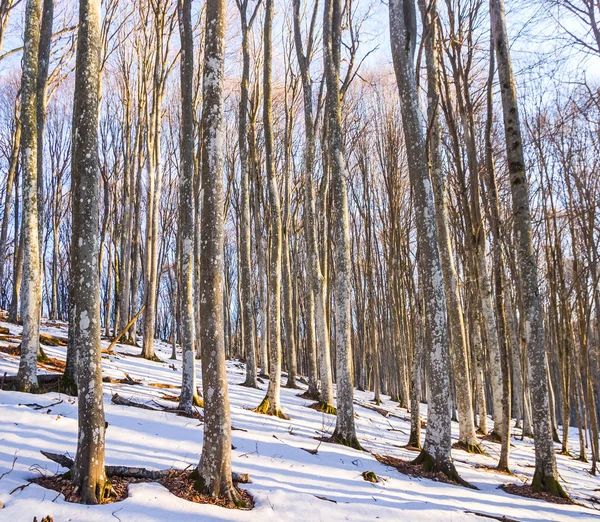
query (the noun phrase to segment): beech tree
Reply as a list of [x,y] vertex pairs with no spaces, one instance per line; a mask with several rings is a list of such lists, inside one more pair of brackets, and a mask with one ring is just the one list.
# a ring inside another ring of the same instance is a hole
[[532,221],[530,209],[528,181],[526,173],[520,122],[518,101],[511,62],[504,5],[504,0],[490,0],[490,12],[492,31],[498,65],[498,73],[503,110],[506,146],[513,208],[514,231],[517,238],[517,254],[519,269],[519,278],[522,289],[526,334],[525,340],[528,354],[528,376],[533,400],[536,406],[533,412],[533,426],[535,437],[536,468],[532,483],[534,490],[548,492],[553,495],[566,497],[566,493],[558,481],[549,414],[549,398],[547,370],[547,357],[545,349],[544,332],[536,261],[533,249],[532,232]]
[[324,67],[327,89],[327,152],[332,181],[332,198],[334,210],[332,221],[332,238],[334,245],[334,262],[336,269],[333,292],[335,304],[335,335],[337,382],[337,409],[336,426],[333,436],[333,441],[362,450],[356,435],[354,419],[352,361],[350,291],[350,277],[351,273],[348,204],[342,134],[341,109],[341,99],[339,89],[342,8],[340,0],[325,0],[323,24]]
[[39,240],[38,170],[37,151],[42,144],[38,143],[37,110],[37,98],[38,56],[40,40],[41,0],[28,0],[26,4],[21,89],[21,142],[20,147],[21,155],[23,203],[23,220],[21,233],[23,238],[23,282],[21,313],[23,324],[20,361],[18,374],[19,386],[22,391],[30,391],[38,386],[36,371],[39,346],[39,328],[41,309],[41,282]]
[[72,305],[73,325],[71,342],[77,349],[78,419],[78,443],[72,471],[73,483],[78,489],[82,502],[88,504],[101,503],[109,493],[104,464],[105,426],[102,387],[102,368],[100,338],[101,325],[100,321],[98,237],[99,217],[99,180],[98,135],[100,77],[100,0],[80,0],[75,81],[75,92],[73,105],[71,182],[73,195],[72,209],[71,273],[70,292]]
[[268,326],[269,372],[270,378],[266,396],[256,410],[257,412],[287,418],[281,409],[280,402],[281,352],[281,290],[282,236],[281,210],[279,189],[275,171],[274,142],[272,116],[272,88],[271,84],[272,52],[273,0],[265,0],[264,41],[263,98],[263,117],[265,148],[265,161],[269,198],[269,217],[271,230],[269,258],[270,256],[268,295],[268,311],[269,315]]
[[204,440],[201,458],[197,469],[199,489],[215,497],[225,497],[231,502],[239,502],[238,495],[233,486],[231,470],[231,422],[225,361],[225,352],[223,322],[223,209],[224,99],[223,86],[225,49],[224,44],[226,16],[224,0],[206,0],[205,41],[203,71],[202,138],[202,176],[203,192],[201,216],[200,293],[197,300],[199,308],[203,395],[204,399]]
[[426,343],[427,349],[426,356],[428,372],[430,396],[428,407],[428,421],[424,447],[417,461],[423,461],[427,469],[433,469],[459,479],[451,459],[450,407],[448,393],[449,384],[448,367],[448,337],[446,315],[446,302],[441,265],[433,190],[427,167],[425,138],[419,110],[414,67],[414,57],[416,42],[416,9],[414,0],[391,0],[389,5],[390,33],[393,60],[401,103],[402,118],[407,152],[408,165],[415,210],[419,255],[418,265],[420,289],[423,296],[427,329]]
[[178,14],[181,44],[181,134],[180,141],[181,171],[179,197],[179,232],[181,267],[179,278],[181,289],[181,342],[183,351],[182,384],[180,399],[180,409],[191,413],[193,403],[199,401],[196,395],[194,330],[193,274],[194,270],[193,248],[194,244],[194,160],[193,155],[194,133],[193,86],[194,76],[193,41],[191,14],[191,0],[178,0]]

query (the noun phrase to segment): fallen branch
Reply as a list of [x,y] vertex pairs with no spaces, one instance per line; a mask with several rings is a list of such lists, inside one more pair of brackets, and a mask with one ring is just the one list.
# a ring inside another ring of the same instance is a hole
[[140,381],[134,380],[130,375],[125,372],[125,377],[120,379],[115,379],[108,376],[104,376],[102,380],[103,382],[108,383],[119,384],[136,385],[140,385],[143,383]]
[[[121,466],[105,466],[105,472],[108,477],[137,478],[152,480],[157,480],[169,477],[175,470],[171,469],[167,470],[150,470],[146,468]],[[58,454],[41,450],[41,453],[50,460],[59,464],[60,466],[71,470],[74,464],[74,460],[63,454]],[[232,472],[232,481],[239,483],[251,483],[250,475],[245,473]]]
[[318,499],[334,503],[339,503],[337,501],[323,496],[315,495],[314,496]]
[[46,409],[57,405],[63,403],[63,400],[60,400],[56,402],[45,406],[37,403],[30,403],[26,404],[24,403],[20,403],[19,406],[22,405],[28,407],[30,407],[36,410]]
[[0,480],[7,475],[11,473],[14,469],[15,464],[17,460],[17,457],[15,453],[15,456],[14,456],[11,468],[9,471],[5,472],[1,475],[0,476]]
[[158,412],[165,412],[196,419],[201,420],[203,419],[202,415],[196,410],[192,412],[176,408],[163,407],[155,401],[153,401],[158,407],[154,407],[147,404],[136,402],[126,398],[122,397],[118,394],[114,394],[111,399],[114,404],[132,407]]
[[[64,376],[61,374],[38,374],[37,377],[39,385],[45,385],[57,383]],[[10,388],[19,384],[19,382],[16,375],[7,376],[6,373],[3,378],[2,385],[0,389],[4,389],[4,385]]]
[[375,406],[368,404],[356,401],[355,400],[355,404],[359,406],[376,412],[381,415],[385,417],[391,416],[391,413],[387,410],[386,409]]
[[129,330],[141,314],[145,308],[144,304],[140,309],[121,332],[119,332],[117,336],[112,341],[107,349],[107,352],[111,353],[114,347],[119,341],[124,334]]

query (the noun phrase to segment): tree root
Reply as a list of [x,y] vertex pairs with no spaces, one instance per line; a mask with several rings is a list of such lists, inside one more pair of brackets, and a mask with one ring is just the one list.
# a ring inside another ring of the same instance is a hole
[[531,485],[534,492],[544,492],[556,497],[571,500],[570,497],[556,478],[552,476],[543,475],[542,472],[536,469]]
[[337,415],[337,410],[334,406],[327,403],[323,401],[319,401],[315,403],[308,406],[311,408],[319,412],[331,415]]
[[454,446],[467,452],[473,454],[478,454],[482,455],[489,456],[487,452],[483,448],[480,444],[476,443],[477,444],[472,444],[468,442],[464,441],[458,441]]
[[272,406],[269,399],[266,396],[258,407],[252,410],[257,413],[262,414],[273,416],[286,420],[290,420],[290,417],[285,414],[281,409],[276,408]]
[[[224,489],[226,491],[219,491],[217,497],[224,503],[225,507],[243,509],[247,508],[248,506],[241,496],[236,485],[238,483],[250,483],[250,476],[247,474],[238,474],[232,471],[232,485],[227,485]],[[204,479],[196,467],[189,475],[189,479],[194,482],[194,489],[200,493],[215,497],[213,489],[207,486]]]
[[164,361],[159,358],[156,354],[152,354],[151,356],[146,356],[143,354],[142,353],[141,357],[147,360],[154,362],[163,363]]
[[298,389],[300,388],[295,381],[295,379],[291,379],[289,377],[286,383],[285,388],[290,389]]
[[298,397],[309,400],[317,401],[319,400],[319,396],[318,391],[312,393],[308,390],[307,390],[302,393],[296,395]]
[[461,478],[451,460],[446,460],[442,462],[436,462],[430,454],[423,448],[417,458],[413,460],[411,464],[416,465],[421,464],[425,472],[438,472],[442,473],[451,481],[468,488],[473,489],[479,489],[465,480]]
[[328,442],[332,442],[338,444],[355,449],[361,451],[365,451],[359,442],[356,436],[348,438],[341,434],[335,430],[331,438]]
[[254,389],[259,389],[259,387],[257,383],[256,384],[248,382],[248,380],[246,380],[238,385]]

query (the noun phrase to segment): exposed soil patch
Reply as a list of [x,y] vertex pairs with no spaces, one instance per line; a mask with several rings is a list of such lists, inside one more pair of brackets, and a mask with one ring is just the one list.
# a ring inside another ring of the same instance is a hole
[[[53,490],[64,495],[66,502],[79,503],[81,499],[70,478],[67,478],[63,475],[57,475],[52,477],[44,477],[33,479],[30,481],[48,489]],[[109,479],[113,493],[102,503],[109,503],[121,501],[128,497],[128,487],[130,483],[149,482],[149,479],[132,478],[110,477]]]
[[20,346],[0,345],[0,352],[4,353],[11,356],[19,356],[20,354]]
[[237,509],[248,510],[254,508],[254,499],[246,490],[235,487],[243,505],[237,506],[232,506],[227,499],[221,498],[215,498],[197,491],[194,486],[194,480],[190,478],[191,472],[185,471],[178,471],[166,478],[158,481],[172,493],[180,498],[197,503],[208,504]]
[[64,373],[66,366],[65,361],[50,357],[48,357],[42,361],[38,361],[38,368],[42,368],[52,372],[60,373]]
[[576,504],[572,500],[558,497],[545,492],[538,492],[534,491],[531,485],[507,484],[499,485],[499,488],[508,493],[513,495],[547,501],[551,503],[571,505]]
[[394,468],[399,472],[405,475],[416,478],[424,478],[439,482],[456,485],[464,485],[448,478],[444,473],[440,472],[425,471],[423,464],[412,464],[411,462],[391,456],[374,454],[376,459],[383,464]]
[[[128,488],[130,484],[154,482],[161,484],[173,494],[180,498],[199,504],[207,504],[236,509],[249,510],[254,507],[254,499],[248,492],[235,486],[238,494],[243,503],[238,506],[233,506],[224,498],[215,498],[197,491],[194,486],[194,481],[190,477],[190,472],[174,470],[168,477],[155,480],[140,478],[112,476],[108,478],[112,489],[111,495],[103,503],[111,503],[123,500],[128,497]],[[42,477],[31,480],[31,482],[64,495],[67,502],[79,503],[80,498],[70,478],[65,478],[65,475],[57,475],[52,477]]]
[[164,389],[181,389],[181,386],[162,383],[148,383],[148,386]]
[[55,347],[60,346],[66,347],[68,343],[68,339],[66,338],[43,333],[40,333],[40,343],[47,346],[51,346]]

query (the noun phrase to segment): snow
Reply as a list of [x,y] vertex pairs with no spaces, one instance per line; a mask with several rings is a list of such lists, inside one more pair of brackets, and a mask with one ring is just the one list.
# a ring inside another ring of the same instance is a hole
[[[232,431],[232,466],[235,471],[251,474],[252,484],[244,485],[254,496],[257,506],[251,511],[229,510],[213,506],[194,504],[178,498],[157,483],[131,484],[127,500],[93,507],[64,502],[63,496],[35,484],[13,491],[39,475],[66,471],[43,457],[38,450],[74,455],[76,449],[77,415],[75,398],[55,393],[36,395],[0,391],[0,477],[1,521],[20,522],[51,515],[55,521],[127,521],[190,520],[277,521],[399,520],[486,521],[475,513],[504,516],[521,521],[579,520],[600,520],[600,512],[594,504],[600,480],[587,472],[591,466],[558,454],[557,459],[561,480],[570,494],[583,505],[565,506],[509,495],[497,488],[504,482],[530,482],[534,463],[533,441],[512,438],[511,463],[515,478],[474,467],[480,465],[495,467],[500,447],[494,443],[482,442],[491,457],[470,455],[461,451],[452,451],[460,475],[478,487],[479,491],[405,476],[377,462],[371,452],[411,459],[416,454],[403,448],[409,435],[409,413],[387,399],[381,406],[393,414],[386,418],[376,412],[356,405],[356,423],[359,440],[369,453],[317,441],[314,437],[333,433],[336,418],[307,408],[309,402],[296,396],[299,391],[281,388],[282,410],[292,418],[288,421],[257,414],[249,410],[261,402],[267,385],[266,381],[258,391],[237,385],[244,380],[244,365],[236,361],[227,361],[233,427],[243,429]],[[170,361],[171,346],[157,341],[156,353],[165,363],[150,362],[136,356],[141,349],[117,344],[114,355],[103,355],[104,375],[121,379],[127,373],[143,385],[103,384],[108,428],[106,434],[106,463],[160,469],[196,466],[202,449],[203,424],[196,420],[110,403],[112,393],[143,402],[173,406],[161,396],[179,394],[177,389],[152,387],[150,383],[180,386],[182,360]],[[19,359],[0,352],[0,375],[16,373]],[[43,326],[44,333],[66,337],[67,326]],[[50,357],[65,359],[66,347],[43,347]],[[362,471],[373,471],[383,480],[376,485],[362,480]],[[355,403],[371,403],[372,393],[355,391]],[[576,429],[572,429],[571,446],[574,455],[578,454]],[[37,410],[24,404],[52,405],[61,399],[62,403]],[[0,323],[16,334],[21,328],[12,324]],[[452,423],[453,441],[458,439],[458,423]],[[316,456],[302,450],[319,448]]]

